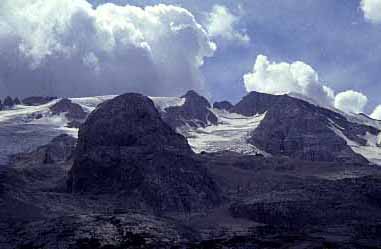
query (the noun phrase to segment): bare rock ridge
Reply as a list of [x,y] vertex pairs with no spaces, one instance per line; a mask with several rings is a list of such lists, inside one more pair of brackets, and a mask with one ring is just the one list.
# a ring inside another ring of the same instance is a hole
[[12,98],[9,96],[5,98],[3,104],[5,107],[11,107],[15,105]]
[[3,103],[0,99],[0,110],[1,110],[5,108],[11,108],[15,106],[16,105],[22,104],[21,103],[20,101],[17,97],[13,99],[9,96],[8,96],[4,99]]
[[90,115],[79,131],[79,136],[74,163],[69,175],[68,188],[75,193],[97,193],[120,194],[128,198],[151,208],[155,211],[181,211],[185,212],[212,207],[221,201],[220,192],[204,166],[198,161],[184,137],[178,134],[162,120],[152,101],[148,98],[140,94],[128,93],[103,103]]
[[[233,249],[272,248],[276,249],[345,248],[351,249],[368,248],[378,248],[381,242],[381,169],[370,165],[356,154],[344,150],[351,147],[341,147],[341,137],[329,128],[335,125],[352,140],[361,143],[363,134],[379,132],[374,128],[350,122],[342,115],[287,96],[270,96],[252,92],[234,107],[239,114],[250,115],[267,112],[264,121],[276,132],[259,126],[260,134],[252,134],[250,141],[259,147],[259,137],[271,145],[264,149],[285,148],[269,157],[249,155],[226,151],[196,154],[192,151],[185,138],[179,134],[163,120],[164,112],[159,113],[151,99],[140,94],[128,93],[102,103],[89,115],[79,130],[78,140],[67,135],[60,135],[47,144],[33,151],[15,155],[5,169],[0,167],[0,248],[83,249],[105,249],[146,248],[159,249],[220,248]],[[209,110],[208,103],[203,102],[202,112],[195,111],[183,124],[195,119],[198,126]],[[300,156],[308,150],[319,151],[335,159],[326,163],[327,157],[314,157]],[[69,113],[74,105],[64,99],[57,113]],[[200,98],[190,93],[192,101]],[[336,146],[342,149],[336,151],[329,146]],[[329,136],[335,137],[332,145]],[[231,117],[243,118],[235,114]]]
[[228,101],[222,101],[220,102],[216,102],[213,104],[213,108],[221,110],[224,110],[229,111],[232,107],[233,109],[233,105]]
[[69,119],[74,120],[81,120],[86,118],[87,114],[82,108],[79,104],[74,103],[70,100],[65,98],[61,100],[52,106],[51,105],[50,109],[53,115],[58,115],[65,112],[65,116]]
[[266,116],[259,126],[251,135],[249,142],[263,150],[274,155],[283,155],[299,159],[311,161],[329,161],[366,163],[368,161],[364,157],[356,153],[348,146],[346,141],[333,130],[338,128],[347,138],[360,144],[365,145],[367,141],[363,138],[367,133],[377,136],[380,131],[373,127],[349,122],[345,117],[338,113],[332,111],[286,95],[277,96],[254,92],[251,92],[229,111],[248,116],[254,115],[258,113],[266,113]]
[[218,118],[210,110],[211,106],[207,99],[199,95],[194,91],[189,91],[181,98],[185,98],[185,103],[181,106],[175,106],[166,108],[164,113],[162,113],[163,120],[167,123],[173,128],[178,128],[182,126],[199,127],[205,127],[209,125],[213,125],[217,124]]
[[22,102],[24,105],[31,106],[36,106],[46,104],[53,100],[57,99],[57,97],[51,97],[45,96],[47,97],[39,96],[31,96],[33,97],[28,97],[23,99]]
[[59,115],[63,113],[64,113],[66,118],[69,120],[68,127],[72,127],[79,128],[86,118],[88,114],[85,112],[79,104],[74,103],[69,99],[64,98],[59,101],[55,104],[49,108],[53,115]]
[[66,134],[62,134],[54,138],[51,142],[46,145],[40,146],[34,151],[27,153],[22,153],[14,155],[11,159],[11,161],[21,163],[30,162],[28,163],[50,164],[65,161],[72,159],[76,144],[76,139],[71,136]]

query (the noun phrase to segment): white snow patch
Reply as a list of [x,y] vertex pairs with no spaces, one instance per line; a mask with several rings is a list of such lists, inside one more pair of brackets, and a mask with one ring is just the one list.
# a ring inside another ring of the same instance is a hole
[[207,152],[230,151],[237,152],[243,154],[256,154],[260,153],[265,155],[269,155],[247,142],[249,134],[257,128],[267,113],[248,117],[233,113],[225,112],[227,111],[213,109],[214,114],[219,118],[219,125],[208,126],[204,128],[191,129],[181,132],[188,138],[188,142],[196,153],[199,153],[203,151]]
[[116,95],[107,95],[103,96],[88,97],[74,98],[70,98],[70,100],[74,103],[79,104],[84,110],[85,111],[89,113],[93,111],[98,105],[106,101],[114,98],[118,96]]
[[341,137],[346,141],[347,145],[351,147],[354,152],[361,155],[367,159],[370,162],[374,164],[379,165],[381,166],[381,147],[378,146],[378,140],[380,135],[376,136],[369,133],[362,137],[364,139],[368,142],[365,146],[358,144],[358,143],[347,138],[343,132],[341,127],[339,127],[332,122],[332,124],[331,128],[337,135]]
[[154,103],[155,107],[161,112],[165,112],[165,109],[169,107],[179,107],[184,105],[186,100],[185,98],[175,97],[149,97]]
[[58,99],[50,102],[46,104],[37,106],[29,106],[19,105],[14,108],[15,109],[4,110],[0,111],[0,123],[11,121],[16,122],[16,121],[25,122],[25,119],[36,113],[41,113],[41,114],[50,112],[49,111],[49,107],[50,107],[59,101]]

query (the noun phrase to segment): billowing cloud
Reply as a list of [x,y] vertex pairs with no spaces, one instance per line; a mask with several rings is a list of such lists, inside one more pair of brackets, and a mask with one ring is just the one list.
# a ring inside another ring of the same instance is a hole
[[250,42],[250,38],[245,32],[236,30],[237,25],[240,21],[240,17],[232,14],[228,8],[224,6],[220,5],[214,5],[212,11],[209,13],[206,27],[207,27],[208,34],[212,37],[221,38],[230,41],[235,41],[241,44],[246,44]]
[[352,90],[348,90],[340,93],[336,95],[335,100],[335,106],[336,108],[344,111],[350,113],[361,113],[363,112],[366,105],[367,105],[368,99],[364,94]]
[[365,19],[366,19],[371,22],[376,23],[381,23],[381,0],[361,0],[361,8],[364,14]]
[[183,8],[163,4],[142,8],[128,5],[124,6],[105,4],[94,7],[85,0],[1,0],[0,5],[0,81],[1,95],[64,95],[73,96],[118,93],[129,91],[137,91],[152,95],[178,95],[191,88],[198,90],[203,90],[203,80],[199,69],[205,57],[211,57],[217,47],[209,38],[207,33],[190,12]]
[[336,95],[332,89],[322,83],[319,79],[318,73],[309,65],[301,61],[297,61],[292,63],[282,62],[278,63],[269,61],[268,57],[262,55],[258,55],[252,72],[248,73],[244,75],[244,81],[247,92],[254,91],[278,95],[281,94],[291,94],[294,96],[310,100],[320,105],[328,107],[334,107],[343,111],[351,113],[359,113],[363,112],[366,105],[367,105],[368,99],[364,94],[351,90],[341,92]]
[[381,120],[381,105],[378,105],[375,109],[370,116],[370,117],[374,119]]
[[267,56],[262,55],[258,55],[252,72],[248,73],[244,75],[244,81],[247,92],[254,91],[263,92],[265,93],[274,94],[297,93],[313,99],[320,104],[325,106],[333,104],[334,94],[333,90],[322,84],[319,80],[318,74],[316,72],[313,68],[304,62],[298,61],[292,63],[282,62],[280,63],[270,62]]

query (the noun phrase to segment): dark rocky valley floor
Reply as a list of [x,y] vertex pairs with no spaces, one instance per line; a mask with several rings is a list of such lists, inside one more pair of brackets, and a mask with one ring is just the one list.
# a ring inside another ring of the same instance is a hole
[[190,91],[183,97],[184,103],[161,110],[148,98],[139,94],[126,94],[100,104],[88,117],[74,104],[66,100],[52,107],[52,115],[66,113],[71,126],[80,126],[78,138],[48,132],[51,142],[28,151],[12,155],[6,165],[0,167],[0,248],[31,249],[85,248],[98,249],[147,248],[214,248],[264,249],[281,248],[309,249],[331,248],[356,249],[381,248],[381,168],[349,145],[348,141],[333,131],[338,126],[345,137],[366,148],[365,134],[377,136],[380,132],[376,126],[352,121],[342,114],[315,106],[303,101],[286,96],[274,96],[251,93],[235,106],[224,103],[214,105],[226,111],[246,116],[265,113],[263,120],[247,139],[248,143],[257,148],[257,152],[247,154],[226,150],[195,153],[187,140],[183,127],[204,129],[218,124],[219,118],[205,99]]

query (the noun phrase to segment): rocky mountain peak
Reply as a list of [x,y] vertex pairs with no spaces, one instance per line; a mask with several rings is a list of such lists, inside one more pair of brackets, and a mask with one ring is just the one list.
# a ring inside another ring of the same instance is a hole
[[226,110],[228,111],[234,106],[228,101],[222,101],[220,102],[216,102],[213,104],[213,108],[222,110]]
[[51,105],[50,109],[53,115],[58,115],[65,112],[65,116],[70,120],[82,120],[86,118],[87,114],[82,108],[79,104],[73,103],[71,100],[64,98],[52,106]]
[[257,114],[266,113],[265,117],[262,121],[258,128],[253,131],[248,142],[273,155],[284,155],[299,159],[311,161],[332,161],[366,163],[367,161],[362,155],[355,153],[349,145],[347,140],[351,140],[360,145],[366,145],[366,141],[363,137],[369,134],[376,137],[379,131],[373,127],[348,121],[346,117],[340,114],[325,108],[320,107],[302,100],[285,95],[272,95],[261,93],[251,92],[230,110],[246,116],[251,116]]
[[279,96],[262,93],[252,91],[245,96],[244,96],[242,100],[235,105],[230,111],[233,112],[241,114],[247,116],[252,116],[258,114],[262,114],[266,112],[268,110],[276,103],[286,98],[291,98],[286,95],[279,95]]
[[80,128],[77,149],[74,164],[71,170],[68,185],[70,191],[74,192],[119,194],[131,201],[126,204],[136,202],[140,205],[146,205],[156,211],[186,211],[206,208],[212,206],[220,201],[219,191],[210,177],[206,169],[195,157],[184,137],[178,134],[162,120],[152,101],[147,97],[140,94],[128,93],[103,103],[92,113]]
[[210,108],[211,106],[207,99],[204,97],[200,95],[195,91],[193,90],[191,90],[181,97],[186,99],[186,103],[188,101],[189,104],[197,104],[197,105],[206,107]]
[[13,107],[15,105],[13,99],[9,96],[7,96],[4,101],[3,104],[5,107]]
[[22,101],[23,104],[27,106],[36,106],[46,104],[53,100],[57,99],[57,97],[41,96],[32,96],[30,97],[24,98]]
[[184,126],[197,127],[204,127],[218,123],[218,119],[214,113],[210,111],[211,106],[207,99],[201,96],[195,91],[191,90],[186,93],[182,98],[185,98],[185,103],[181,106],[174,106],[166,108],[165,113],[163,113],[163,119],[173,128],[180,128]]
[[[127,93],[105,102],[100,105],[88,118],[83,127],[79,132],[79,144],[80,152],[84,152],[94,146],[120,146],[129,147],[134,146],[149,147],[155,151],[163,149],[186,151],[190,150],[185,138],[175,132],[166,124],[162,121],[159,113],[150,99],[140,94],[132,93]],[[85,144],[87,147],[80,147]]]

